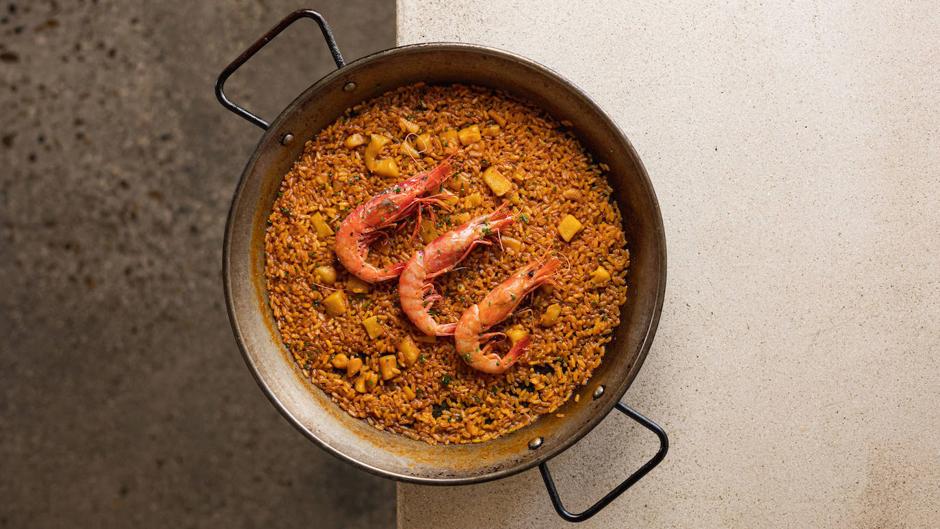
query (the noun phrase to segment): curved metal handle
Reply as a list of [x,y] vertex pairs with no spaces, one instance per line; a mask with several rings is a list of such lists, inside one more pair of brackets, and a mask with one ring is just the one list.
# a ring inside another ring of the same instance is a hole
[[540,463],[539,468],[553,505],[557,513],[565,520],[571,522],[583,522],[596,514],[647,474],[663,460],[668,450],[668,438],[664,430],[655,423],[626,405],[618,402],[615,408],[656,434],[660,442],[660,447],[657,453],[645,464],[619,485],[590,507],[581,513],[572,513],[565,508],[557,491],[546,462]]
[[222,105],[234,113],[265,130],[269,127],[269,123],[251,112],[229,100],[223,90],[225,82],[236,70],[280,33],[294,22],[302,18],[309,18],[314,20],[319,26],[331,54],[338,68],[342,68],[345,64],[329,25],[318,12],[311,10],[297,10],[287,16],[241,54],[225,68],[219,76],[215,88],[216,96]]

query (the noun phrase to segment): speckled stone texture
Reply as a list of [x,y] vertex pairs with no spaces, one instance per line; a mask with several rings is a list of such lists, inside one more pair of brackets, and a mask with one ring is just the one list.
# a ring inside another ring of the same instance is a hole
[[[0,527],[280,527],[388,528],[394,520],[394,484],[358,471],[324,453],[285,422],[255,384],[234,343],[225,312],[220,273],[223,224],[237,179],[261,131],[218,106],[212,91],[217,73],[234,57],[288,12],[299,7],[321,8],[332,24],[343,52],[351,58],[394,45],[394,3],[387,1],[63,2],[0,1],[0,289]],[[230,83],[230,95],[269,118],[333,65],[314,23],[304,20]]]
[[[398,42],[453,40],[486,44],[523,54],[554,68],[586,90],[623,128],[645,163],[661,201],[669,250],[668,292],[659,332],[642,372],[623,400],[663,425],[672,438],[671,452],[663,464],[599,515],[579,527],[608,528],[937,528],[940,520],[940,145],[940,12],[935,1],[763,2],[754,0],[661,2],[398,0]],[[553,512],[536,470],[508,480],[462,488],[399,487],[399,523],[401,528],[540,528],[565,526]],[[550,463],[561,492],[572,510],[583,509],[640,464],[655,449],[655,437],[612,416],[577,446]]]

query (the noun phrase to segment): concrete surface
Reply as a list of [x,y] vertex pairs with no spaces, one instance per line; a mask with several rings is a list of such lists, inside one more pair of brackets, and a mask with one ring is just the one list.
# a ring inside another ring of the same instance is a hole
[[[560,71],[594,97],[626,131],[647,167],[662,204],[669,250],[669,282],[662,322],[646,366],[623,400],[665,426],[673,445],[665,463],[583,527],[761,527],[936,528],[940,522],[940,106],[940,11],[935,2],[784,2],[737,1],[625,2],[398,0],[398,42],[454,40],[486,44],[523,54]],[[511,479],[464,488],[399,487],[399,527],[540,528],[565,525],[554,515],[536,470]],[[550,464],[570,509],[582,509],[625,476],[654,449],[655,440],[646,432],[628,429],[626,418],[609,418],[583,442]]]
[[[225,64],[288,12],[298,7],[320,7],[332,23],[343,51],[350,59],[394,44],[394,4],[370,1],[80,2],[0,1],[0,339],[0,527],[318,527],[387,528],[394,520],[394,484],[351,469],[309,443],[282,419],[254,383],[235,346],[223,306],[220,272],[222,228],[236,180],[261,131],[219,107],[212,93],[215,77]],[[331,62],[314,23],[305,21],[231,83],[230,94],[270,118],[297,93],[329,69]]]

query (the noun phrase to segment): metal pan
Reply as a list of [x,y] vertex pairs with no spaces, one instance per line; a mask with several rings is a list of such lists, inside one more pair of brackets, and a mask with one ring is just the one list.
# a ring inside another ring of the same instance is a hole
[[[640,160],[627,139],[606,114],[581,91],[550,69],[519,56],[487,47],[453,43],[422,44],[393,48],[345,64],[326,21],[315,11],[303,10],[290,14],[228,66],[220,76],[215,90],[222,105],[266,131],[248,162],[236,189],[226,227],[223,254],[224,287],[229,315],[238,344],[256,380],[281,413],[306,436],[336,456],[375,474],[398,480],[426,484],[453,485],[480,482],[506,477],[538,465],[556,510],[568,521],[581,521],[592,516],[658,464],[666,454],[668,441],[663,429],[619,401],[636,376],[651,345],[661,311],[666,281],[666,250],[663,226],[656,195]],[[501,89],[536,103],[560,120],[567,120],[596,160],[607,164],[614,197],[624,215],[624,226],[631,254],[628,300],[621,310],[621,322],[600,366],[596,369],[587,387],[593,398],[567,402],[559,411],[565,416],[545,415],[530,426],[489,442],[464,445],[431,445],[379,430],[350,416],[331,402],[327,395],[305,380],[281,342],[264,288],[264,231],[281,179],[302,152],[305,141],[338,117],[347,108],[389,90],[420,81],[431,83],[464,83]],[[583,437],[615,407],[659,436],[660,448],[655,457],[585,512],[571,513],[562,506],[546,463]],[[270,124],[229,100],[222,91],[227,78],[288,25],[305,17],[314,20],[319,26],[338,68],[308,88]]]

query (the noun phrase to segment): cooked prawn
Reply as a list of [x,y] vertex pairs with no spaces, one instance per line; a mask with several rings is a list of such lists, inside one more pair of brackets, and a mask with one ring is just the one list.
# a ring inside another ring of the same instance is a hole
[[381,268],[366,262],[369,251],[369,246],[375,239],[384,234],[383,230],[406,218],[417,211],[420,217],[420,209],[423,204],[434,204],[443,205],[437,196],[421,197],[427,193],[438,190],[443,183],[451,175],[452,170],[449,161],[445,161],[433,169],[419,174],[385,190],[358,206],[342,221],[336,237],[335,252],[340,263],[352,274],[366,282],[373,283],[397,278],[404,267],[404,262]]
[[500,208],[490,213],[477,217],[432,241],[423,249],[415,253],[407,263],[399,279],[399,292],[402,309],[412,322],[423,332],[428,335],[448,336],[453,334],[456,323],[439,324],[433,317],[432,303],[442,298],[436,293],[433,283],[435,278],[451,270],[470,253],[475,246],[492,244],[490,237],[496,236],[504,229],[513,223],[514,219],[508,211]]
[[515,343],[503,357],[491,351],[492,342],[485,344],[481,349],[481,342],[486,342],[502,333],[481,334],[486,330],[507,318],[515,309],[525,296],[540,286],[550,281],[551,277],[560,265],[560,260],[553,258],[543,264],[534,262],[516,271],[505,281],[489,292],[480,303],[471,306],[462,315],[457,324],[455,331],[455,342],[457,354],[469,365],[480,371],[492,374],[502,374],[521,358],[531,340],[528,335]]

